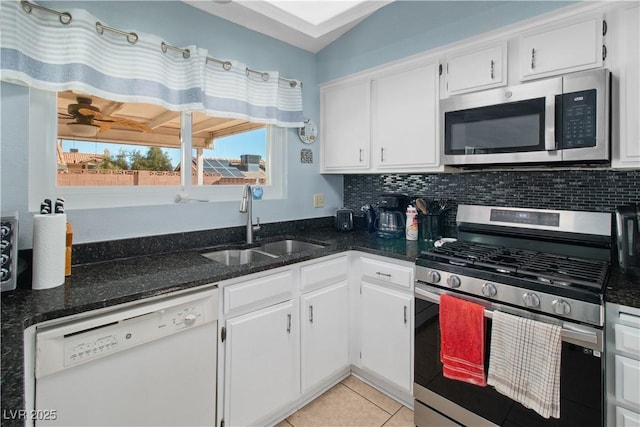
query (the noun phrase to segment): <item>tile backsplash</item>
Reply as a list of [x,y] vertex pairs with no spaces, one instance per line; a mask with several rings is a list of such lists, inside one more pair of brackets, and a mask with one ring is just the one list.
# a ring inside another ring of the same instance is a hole
[[398,192],[414,197],[422,197],[428,199],[445,199],[450,201],[453,208],[446,213],[445,224],[451,227],[455,226],[455,207],[460,204],[494,205],[533,208],[604,212],[613,212],[616,206],[633,202],[640,202],[640,170],[580,170],[503,171],[485,171],[454,173],[422,174],[352,175],[344,175],[344,201],[345,207],[352,209],[358,214],[362,205],[367,203],[375,205],[380,194],[387,192]]

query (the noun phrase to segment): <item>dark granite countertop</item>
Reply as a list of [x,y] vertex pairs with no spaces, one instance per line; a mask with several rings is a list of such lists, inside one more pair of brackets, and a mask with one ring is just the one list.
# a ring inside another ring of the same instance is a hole
[[[24,408],[23,361],[23,331],[28,327],[41,322],[80,313],[205,285],[231,278],[284,266],[349,250],[356,250],[413,262],[420,252],[429,246],[424,241],[408,242],[404,239],[382,239],[364,231],[338,232],[330,228],[320,228],[273,236],[263,241],[291,238],[327,244],[323,249],[296,255],[284,256],[269,261],[239,266],[224,266],[199,255],[214,248],[193,249],[140,256],[74,266],[72,274],[62,286],[45,290],[18,289],[3,293],[1,298],[2,364],[1,392],[3,412]],[[640,308],[640,283],[614,268],[607,288],[606,301]],[[3,416],[2,425],[23,425],[20,421],[7,419]],[[219,249],[244,246],[239,242],[214,247]]]
[[[1,397],[4,412],[24,408],[23,383],[23,331],[30,326],[45,321],[89,311],[205,285],[240,276],[280,267],[349,250],[357,250],[413,262],[421,250],[427,246],[423,241],[408,242],[404,239],[382,239],[364,231],[338,232],[329,228],[314,230],[307,230],[302,234],[273,236],[263,241],[291,238],[327,244],[323,249],[296,255],[289,255],[263,262],[238,266],[228,266],[211,261],[199,254],[211,250],[244,246],[241,242],[213,247],[142,256],[75,266],[63,285],[45,290],[18,289],[3,293],[1,300],[2,362]],[[2,418],[2,425],[13,425],[13,420]]]
[[624,274],[618,267],[613,267],[611,275],[609,279],[605,294],[605,301],[608,302],[632,307],[636,308],[640,308],[640,277],[636,277]]

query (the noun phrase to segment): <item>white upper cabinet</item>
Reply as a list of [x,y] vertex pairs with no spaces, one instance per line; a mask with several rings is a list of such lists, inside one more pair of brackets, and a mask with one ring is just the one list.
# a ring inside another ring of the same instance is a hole
[[613,138],[612,166],[622,168],[629,167],[636,168],[640,167],[640,104],[640,3],[633,2],[617,11],[618,25],[610,30],[616,34],[616,42],[612,49],[617,49],[612,53],[614,57],[612,71],[614,78],[612,83],[613,89],[613,116],[612,120]]
[[484,47],[474,48],[473,50],[457,53],[448,57],[444,66],[445,70],[446,92],[447,95],[452,95],[485,89],[503,86],[507,85],[507,42],[504,41],[499,43]]
[[563,22],[524,34],[519,38],[519,54],[520,76],[522,80],[530,79],[603,66],[603,21],[601,17],[597,16],[571,23]]
[[439,170],[439,149],[437,141],[438,83],[437,61],[422,59],[387,67],[360,77],[321,87],[321,127],[322,131],[321,150],[321,172],[327,173],[425,172]]
[[395,171],[412,170],[418,171],[439,165],[439,151],[437,147],[437,83],[438,79],[437,66],[434,62],[426,64],[419,64],[389,73],[374,79],[372,83],[372,156],[374,167],[379,170],[391,170]]
[[323,172],[365,169],[369,167],[370,125],[370,79],[352,81],[322,88],[321,93],[321,159]]

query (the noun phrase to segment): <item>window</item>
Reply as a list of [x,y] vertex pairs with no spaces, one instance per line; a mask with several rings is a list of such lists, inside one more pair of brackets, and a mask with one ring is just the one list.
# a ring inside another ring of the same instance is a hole
[[[30,122],[30,210],[35,210],[44,197],[66,197],[68,209],[97,208],[172,203],[192,199],[205,200],[236,200],[239,196],[239,186],[259,182],[264,186],[264,198],[282,198],[283,192],[285,131],[280,128],[233,118],[209,117],[202,113],[183,113],[170,111],[156,105],[137,103],[121,103],[94,96],[78,94],[70,91],[54,93],[31,89],[30,118],[40,117]],[[182,166],[187,162],[191,163],[189,169]]]
[[120,103],[93,96],[79,95],[70,91],[58,93],[58,139],[56,148],[57,162],[57,187],[149,186],[181,186],[181,172],[191,176],[191,185],[237,185],[259,181],[263,185],[268,184],[265,125],[234,119],[209,117],[201,113],[194,113],[192,117],[192,160],[190,168],[185,169],[181,163],[180,114],[155,105],[139,103]]

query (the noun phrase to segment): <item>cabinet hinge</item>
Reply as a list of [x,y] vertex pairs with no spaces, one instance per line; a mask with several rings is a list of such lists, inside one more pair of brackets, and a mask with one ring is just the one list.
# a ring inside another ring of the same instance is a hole
[[225,423],[224,419],[221,419],[220,423],[220,427],[225,427]]
[[607,33],[608,29],[607,21],[605,20],[603,20],[603,25],[602,34],[604,37]]
[[607,50],[606,45],[603,45],[602,48],[602,60],[604,61],[606,58],[607,54]]
[[442,75],[443,71],[443,69],[442,64],[439,64],[439,75]]
[[[220,336],[221,340],[221,342],[225,342],[226,336],[226,327],[222,327],[221,330]],[[224,427],[223,425],[222,427]]]

